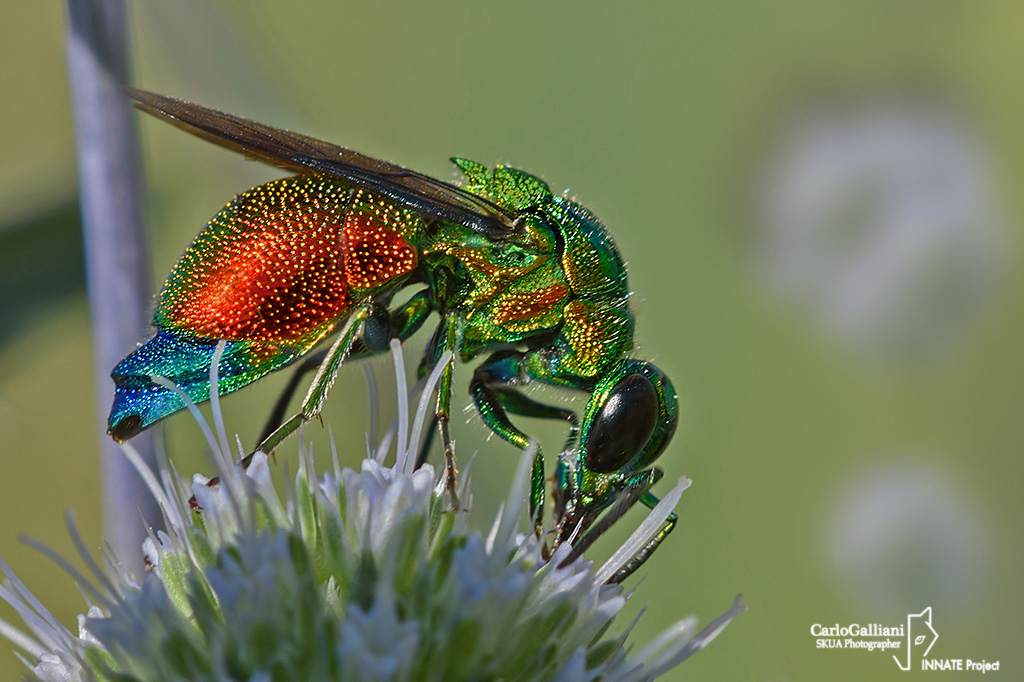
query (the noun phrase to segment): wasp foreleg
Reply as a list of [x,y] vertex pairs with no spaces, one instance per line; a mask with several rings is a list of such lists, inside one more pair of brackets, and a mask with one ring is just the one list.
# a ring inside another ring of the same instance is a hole
[[[504,352],[491,355],[485,363],[476,369],[470,384],[470,392],[478,412],[486,425],[496,434],[521,449],[526,449],[530,444],[530,438],[510,421],[508,413],[522,416],[569,421],[571,426],[567,446],[575,441],[579,426],[578,419],[574,411],[541,403],[525,395],[513,386],[513,382],[525,382],[530,381],[521,370],[523,354]],[[537,445],[531,475],[530,516],[538,537],[542,531],[545,496],[545,470],[543,453]]]
[[[620,568],[607,582],[614,584],[620,583],[637,570],[653,553],[672,531],[677,523],[679,517],[672,511],[657,533]],[[652,510],[660,500],[648,491],[642,496],[640,501]]]
[[[652,468],[647,470],[628,475],[622,480],[614,485],[619,488],[611,505],[586,531],[581,537],[572,542],[572,550],[563,563],[569,563],[580,556],[606,531],[639,501],[652,510],[659,500],[648,491],[664,474],[659,468]],[[664,523],[657,534],[635,553],[607,582],[618,583],[624,580],[641,566],[674,528],[677,518],[673,512]],[[574,530],[566,527],[566,531]]]

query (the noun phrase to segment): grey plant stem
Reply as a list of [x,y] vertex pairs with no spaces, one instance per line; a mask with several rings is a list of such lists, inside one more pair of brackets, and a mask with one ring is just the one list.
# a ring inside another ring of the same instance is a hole
[[[79,189],[85,248],[93,350],[98,434],[100,447],[104,534],[118,559],[138,576],[143,569],[141,545],[147,534],[143,519],[154,525],[161,517],[158,507],[135,470],[106,432],[106,417],[112,397],[111,368],[149,332],[147,312],[150,304],[148,261],[142,222],[140,161],[132,109],[119,88],[128,80],[128,42],[124,0],[68,0],[65,47],[76,147]],[[153,432],[143,432],[131,443],[152,467],[156,456]]]

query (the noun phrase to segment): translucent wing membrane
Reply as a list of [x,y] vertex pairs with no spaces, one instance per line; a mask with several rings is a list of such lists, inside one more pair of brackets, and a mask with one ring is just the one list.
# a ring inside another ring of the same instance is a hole
[[343,147],[173,98],[131,88],[124,88],[125,93],[136,100],[138,108],[166,120],[199,137],[267,163],[290,170],[329,173],[371,190],[423,213],[438,216],[469,227],[491,238],[499,239],[520,229],[515,216],[494,204],[459,187],[393,164],[366,156]]

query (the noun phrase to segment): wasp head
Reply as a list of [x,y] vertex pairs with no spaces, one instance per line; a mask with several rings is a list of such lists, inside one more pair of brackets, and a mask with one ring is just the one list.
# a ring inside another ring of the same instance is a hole
[[556,531],[562,540],[586,530],[602,512],[614,504],[627,507],[644,497],[650,488],[662,475],[661,469],[651,466],[671,440],[678,422],[677,398],[672,383],[660,369],[650,363],[633,359],[623,359],[599,380],[590,398],[575,446],[560,455],[556,470],[553,500]]

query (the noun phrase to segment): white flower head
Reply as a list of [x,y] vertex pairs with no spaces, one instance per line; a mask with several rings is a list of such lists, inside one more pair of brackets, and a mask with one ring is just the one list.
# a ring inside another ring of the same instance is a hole
[[[428,404],[439,371],[427,380],[410,430],[400,350],[394,343],[399,382],[399,416],[377,450],[369,453],[358,472],[340,467],[336,456],[332,471],[317,473],[310,449],[300,445],[300,467],[290,492],[283,501],[271,482],[266,456],[258,453],[245,468],[231,463],[217,402],[211,400],[220,438],[205,428],[220,471],[218,486],[201,476],[187,486],[166,466],[151,472],[129,446],[125,449],[163,508],[167,530],[152,534],[143,547],[151,571],[140,584],[110,564],[106,572],[94,566],[94,582],[77,577],[94,603],[80,620],[77,636],[61,625],[1,561],[7,585],[0,587],[0,597],[15,606],[29,633],[0,621],[0,632],[22,650],[33,675],[43,681],[130,680],[250,681],[353,680],[650,680],[706,645],[743,607],[738,598],[728,612],[699,633],[692,617],[672,627],[630,657],[625,633],[608,634],[627,597],[619,585],[606,583],[661,523],[689,481],[682,481],[620,551],[596,571],[587,559],[567,560],[572,547],[563,543],[548,558],[540,539],[517,531],[524,512],[532,453],[523,454],[510,494],[487,536],[466,529],[466,513],[450,511],[443,483],[429,464],[413,470]],[[382,464],[391,443],[397,446],[394,466]],[[464,475],[459,499],[471,500]]]

